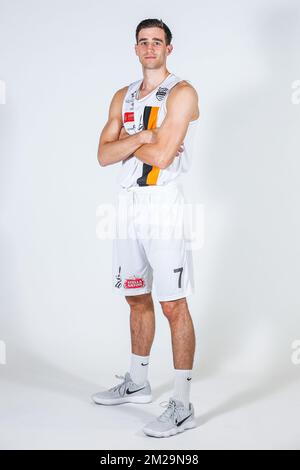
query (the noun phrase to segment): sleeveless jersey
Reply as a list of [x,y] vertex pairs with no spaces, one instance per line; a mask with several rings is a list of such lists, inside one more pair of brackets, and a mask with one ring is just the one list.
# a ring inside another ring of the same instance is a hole
[[[170,73],[163,82],[150,93],[141,99],[137,99],[137,94],[143,79],[134,82],[129,85],[122,107],[122,118],[124,127],[128,134],[132,135],[142,130],[155,128],[160,126],[167,113],[166,102],[169,92],[182,79]],[[164,169],[146,164],[132,154],[127,159],[123,160],[119,175],[118,181],[122,188],[127,188],[134,186],[165,185],[171,181],[177,179],[183,173],[189,171],[195,140],[195,133],[199,119],[190,122],[184,141],[184,150],[180,155],[175,157],[171,165]]]

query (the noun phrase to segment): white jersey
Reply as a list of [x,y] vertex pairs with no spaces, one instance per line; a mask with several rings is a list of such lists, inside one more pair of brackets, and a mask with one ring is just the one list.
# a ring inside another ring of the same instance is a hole
[[[143,79],[137,81],[130,84],[123,102],[122,113],[123,125],[128,134],[134,134],[145,129],[159,128],[167,113],[166,102],[169,92],[182,79],[170,73],[163,82],[159,85],[149,94],[141,99],[137,99],[137,94]],[[120,171],[118,181],[123,188],[127,188],[135,186],[146,186],[153,185],[160,186],[168,184],[171,181],[178,179],[179,176],[189,170],[195,141],[195,132],[197,128],[198,119],[190,122],[184,141],[184,150],[177,158],[176,155],[171,165],[165,169],[160,169],[157,167],[146,164],[133,155],[122,161],[122,165]]]

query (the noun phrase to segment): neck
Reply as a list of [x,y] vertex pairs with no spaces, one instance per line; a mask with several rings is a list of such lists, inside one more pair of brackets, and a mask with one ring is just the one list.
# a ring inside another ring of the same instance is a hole
[[143,92],[151,91],[156,88],[159,84],[165,80],[165,79],[170,73],[167,69],[163,68],[165,69],[154,70],[148,69],[143,69],[143,79],[142,83],[140,87],[140,91],[145,91]]

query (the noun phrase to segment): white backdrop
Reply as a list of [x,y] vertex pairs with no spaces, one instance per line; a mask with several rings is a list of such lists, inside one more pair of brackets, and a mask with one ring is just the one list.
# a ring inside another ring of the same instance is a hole
[[[292,342],[300,337],[300,299],[299,143],[300,105],[294,90],[300,77],[299,49],[300,39],[300,3],[292,0],[212,1],[154,1],[147,5],[135,0],[129,3],[74,0],[0,0],[0,78],[6,85],[6,104],[0,104],[0,193],[1,197],[0,338],[6,345],[7,365],[0,365],[0,376],[8,382],[73,393],[76,387],[88,395],[97,386],[112,385],[114,373],[123,373],[128,369],[130,352],[129,309],[124,299],[113,295],[111,288],[111,241],[99,241],[96,235],[96,209],[99,204],[113,202],[119,166],[100,167],[96,159],[99,135],[107,119],[109,103],[116,90],[142,77],[141,67],[134,50],[136,25],[144,18],[161,17],[172,30],[174,49],[166,64],[169,70],[192,83],[198,91],[201,117],[192,169],[185,177],[185,189],[188,199],[205,206],[205,242],[201,249],[194,252],[196,293],[188,299],[197,337],[194,373],[195,381],[224,374],[239,374],[243,377],[254,377],[253,388],[247,396],[241,395],[226,408],[269,397],[300,379],[300,366],[292,363]],[[173,369],[169,328],[156,301],[156,338],[153,346],[150,373],[155,383],[166,380],[172,385]],[[289,405],[297,413],[296,402]]]

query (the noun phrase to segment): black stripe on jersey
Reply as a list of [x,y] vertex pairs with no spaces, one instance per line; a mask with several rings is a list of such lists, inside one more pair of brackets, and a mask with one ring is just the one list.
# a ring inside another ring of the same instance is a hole
[[[148,186],[147,181],[147,177],[148,175],[151,171],[153,167],[151,165],[144,163],[143,165],[142,176],[137,179],[137,182],[139,186]],[[150,106],[146,106],[144,107],[143,118],[143,125],[144,129],[148,129],[149,119],[152,107]]]

